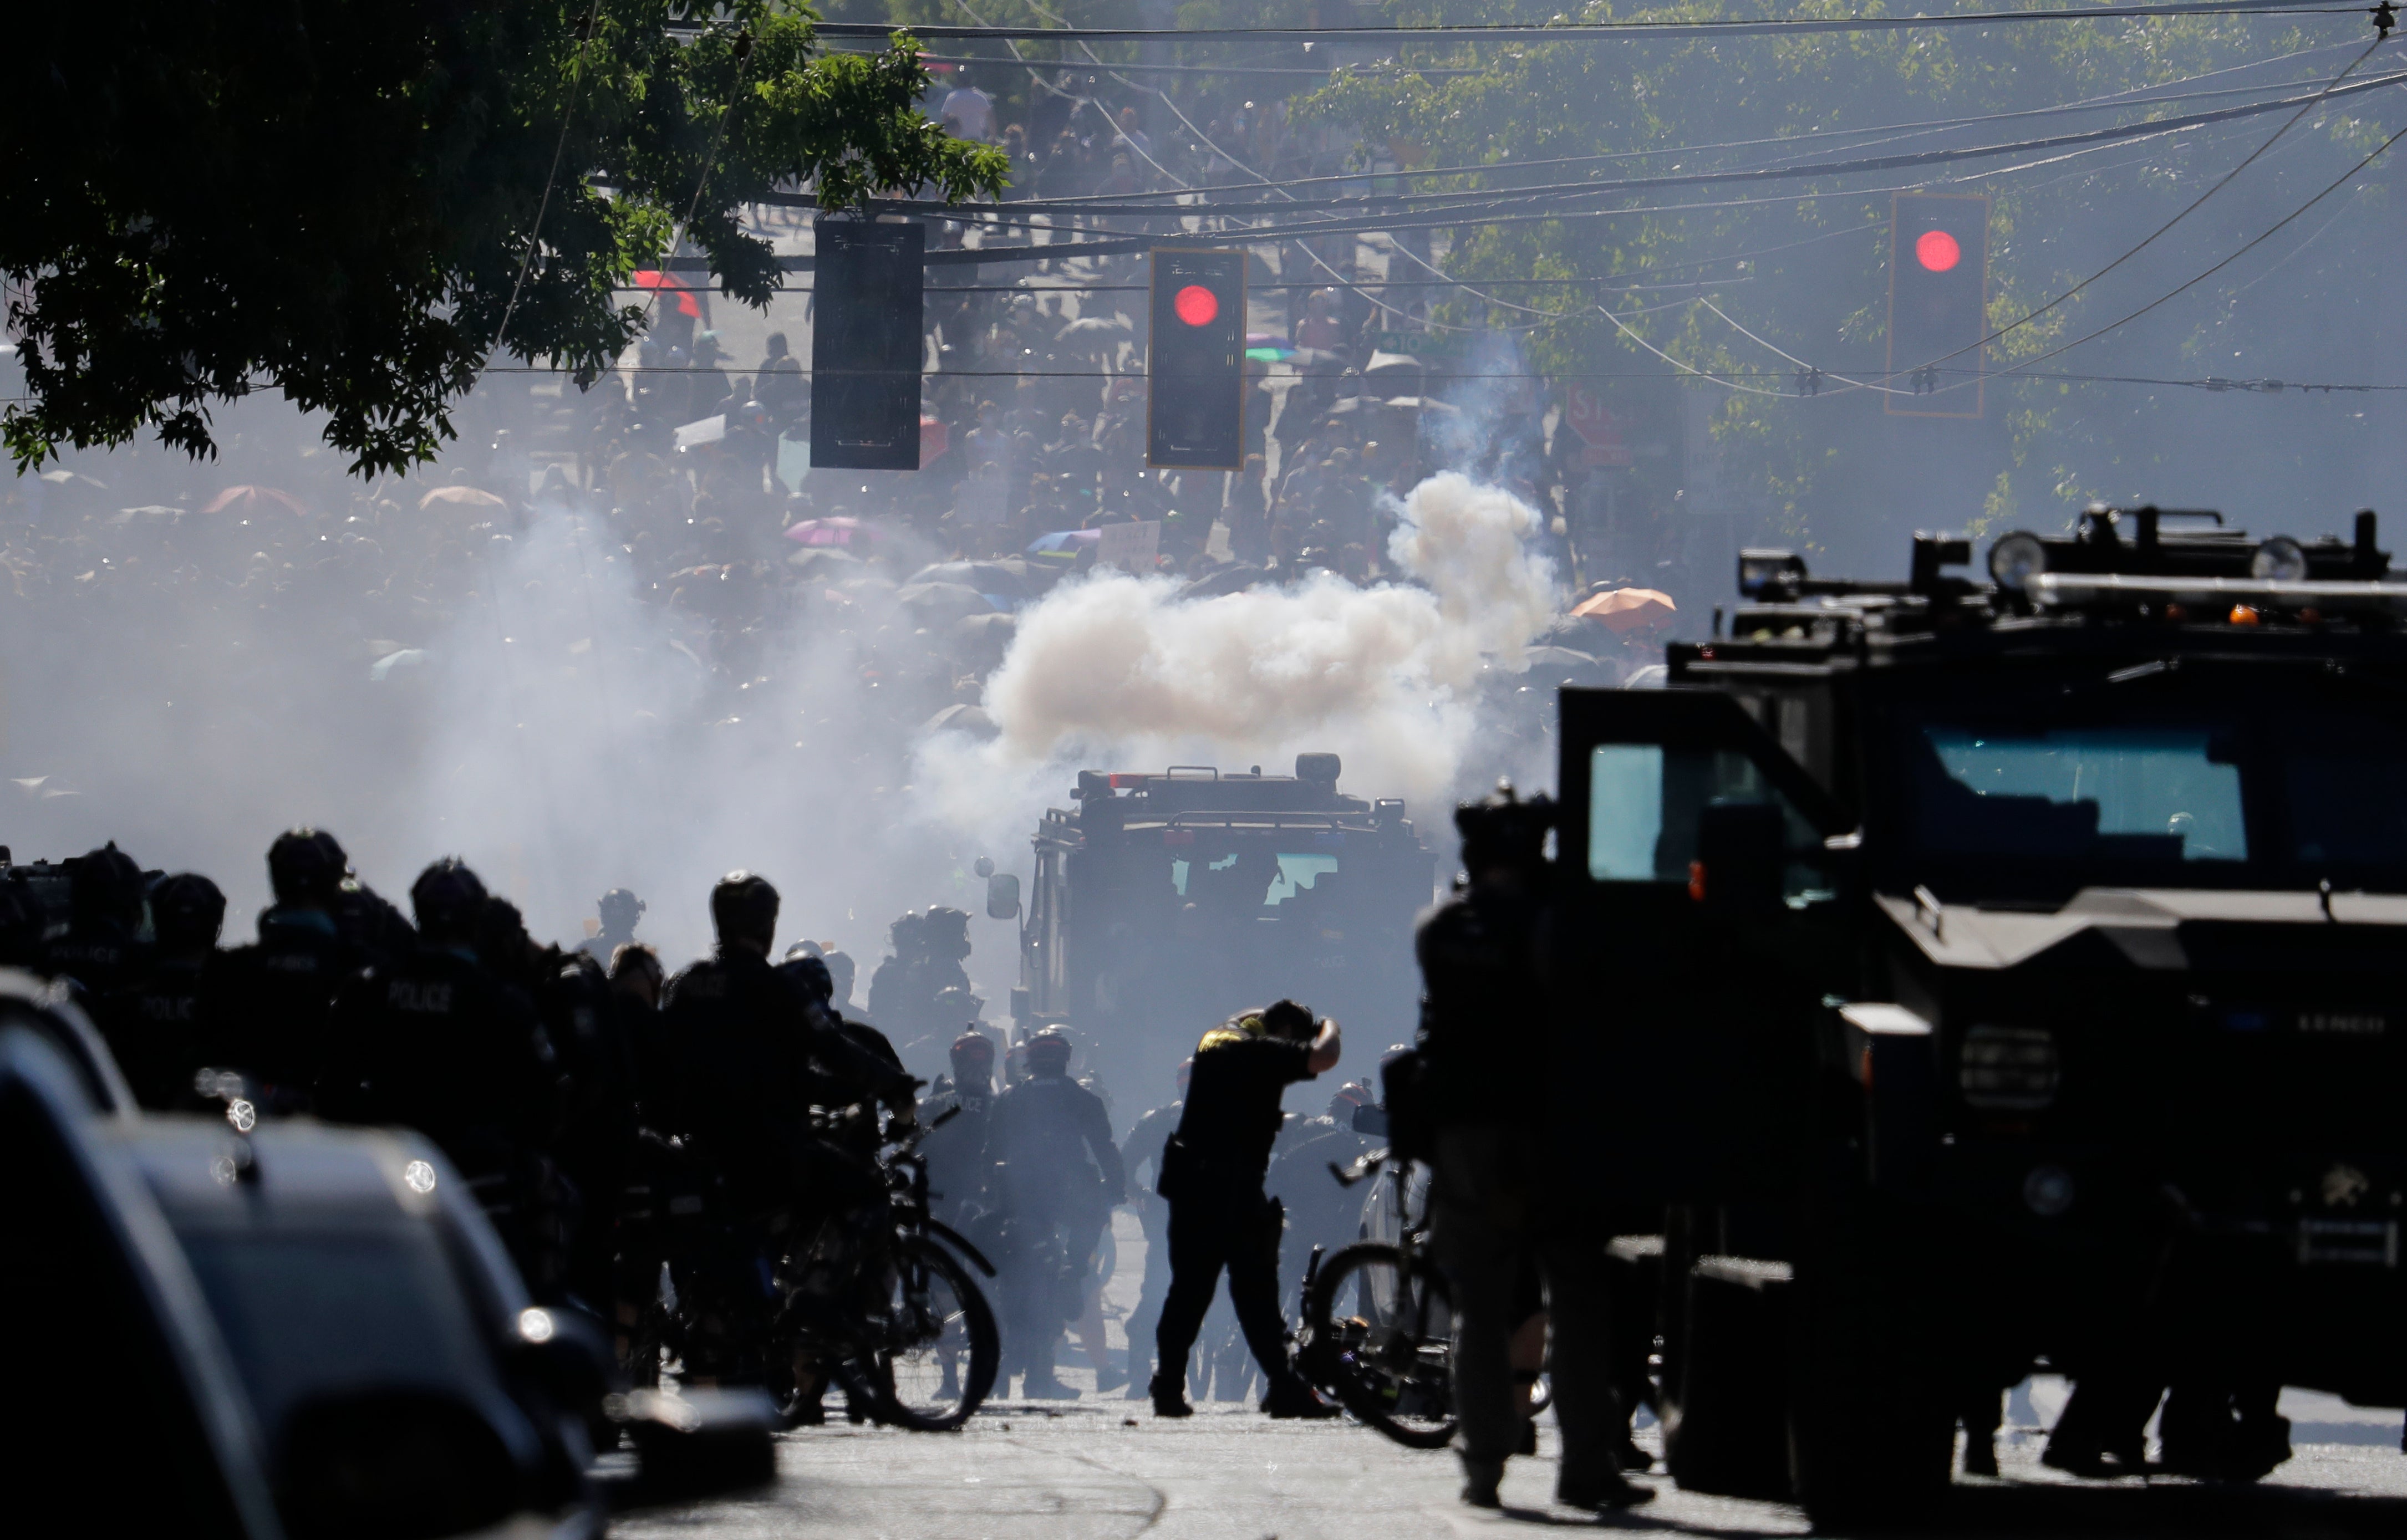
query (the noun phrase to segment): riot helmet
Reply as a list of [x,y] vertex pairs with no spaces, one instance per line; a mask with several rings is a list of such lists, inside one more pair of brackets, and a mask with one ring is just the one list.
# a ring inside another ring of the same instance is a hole
[[145,881],[139,864],[111,842],[67,863],[71,923],[79,928],[100,923],[115,923],[130,934],[139,925]]
[[984,1093],[991,1090],[996,1054],[993,1042],[982,1033],[966,1031],[954,1040],[949,1050],[949,1060],[956,1087]]
[[765,877],[739,869],[722,877],[710,893],[710,907],[715,932],[722,948],[732,945],[748,946],[765,957],[774,944],[774,934],[780,899],[776,890]]
[[437,945],[475,944],[489,893],[479,878],[459,857],[443,857],[426,866],[411,887],[410,895],[417,926],[423,939]]
[[1044,1078],[1066,1075],[1074,1050],[1074,1044],[1069,1034],[1059,1027],[1047,1027],[1034,1034],[1025,1044],[1025,1060],[1032,1074]]
[[348,857],[338,841],[327,832],[305,826],[287,831],[274,841],[266,856],[272,890],[278,905],[322,907],[330,904],[349,874]]
[[648,907],[630,889],[615,888],[602,895],[598,901],[598,911],[603,932],[616,935],[631,934]]
[[833,985],[829,971],[822,958],[806,956],[790,956],[783,965],[784,970],[800,984],[806,994],[818,1005],[825,1006],[832,1003]]
[[180,873],[162,879],[150,889],[150,901],[155,941],[164,951],[206,951],[215,947],[221,930],[226,905],[225,896],[211,879],[197,873]]
[[969,916],[966,911],[947,906],[936,906],[927,911],[921,921],[921,945],[929,955],[957,961],[966,959],[973,949],[968,932]]
[[1557,807],[1552,799],[1542,792],[1524,803],[1508,781],[1500,781],[1498,791],[1478,803],[1460,805],[1454,818],[1462,840],[1461,865],[1477,882],[1484,875],[1501,871],[1515,876],[1528,876],[1543,868],[1545,839],[1556,822]]

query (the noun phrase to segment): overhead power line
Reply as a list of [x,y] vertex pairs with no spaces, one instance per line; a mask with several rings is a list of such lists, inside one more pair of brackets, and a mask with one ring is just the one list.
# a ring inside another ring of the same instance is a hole
[[1902,17],[1757,18],[1698,21],[1622,21],[1537,25],[1489,24],[1344,27],[1116,28],[819,22],[816,30],[821,36],[883,38],[903,31],[917,38],[947,40],[1246,42],[1271,40],[1317,44],[1364,41],[1526,42],[1702,38],[1734,36],[1893,32],[2048,21],[2082,21],[2228,15],[2369,15],[2374,7],[2359,5],[2301,4],[2295,0],[2200,0],[2186,4],[2135,5],[1955,13]]

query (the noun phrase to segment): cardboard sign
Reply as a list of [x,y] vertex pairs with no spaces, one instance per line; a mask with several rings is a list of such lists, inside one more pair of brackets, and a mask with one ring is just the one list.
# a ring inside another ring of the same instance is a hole
[[1150,574],[1157,569],[1161,522],[1149,520],[1104,524],[1100,527],[1096,565],[1116,567],[1133,574]]

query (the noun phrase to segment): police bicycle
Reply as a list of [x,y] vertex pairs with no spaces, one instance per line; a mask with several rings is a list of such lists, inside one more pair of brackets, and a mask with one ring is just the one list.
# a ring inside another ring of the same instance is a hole
[[1435,1449],[1449,1445],[1457,1429],[1451,1384],[1453,1313],[1445,1279],[1428,1251],[1428,1170],[1379,1148],[1332,1174],[1344,1186],[1385,1175],[1366,1205],[1366,1233],[1392,1219],[1396,1240],[1361,1240],[1325,1256],[1317,1248],[1306,1268],[1298,1365],[1306,1377],[1357,1418],[1408,1448]]
[[[851,1418],[922,1431],[947,1431],[965,1423],[991,1390],[999,1358],[999,1333],[991,1309],[971,1275],[972,1265],[990,1278],[994,1270],[973,1244],[930,1216],[921,1141],[943,1119],[880,1150],[876,1162],[885,1198],[827,1218],[808,1232],[744,1225],[712,1201],[706,1182],[662,1193],[675,1233],[671,1245],[677,1295],[659,1311],[658,1338],[688,1375],[760,1384],[768,1390],[787,1429],[819,1419],[822,1395],[830,1386],[843,1390]],[[814,1128],[835,1143],[859,1134],[876,1115],[867,1108],[814,1109]]]

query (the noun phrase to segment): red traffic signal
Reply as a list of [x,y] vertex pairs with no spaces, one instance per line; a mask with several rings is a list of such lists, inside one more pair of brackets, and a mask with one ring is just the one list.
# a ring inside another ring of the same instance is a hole
[[1978,417],[1983,415],[1982,345],[1988,330],[1986,308],[1987,199],[1980,195],[1906,193],[1895,197],[1889,266],[1887,412],[1893,415]]
[[1242,250],[1157,248],[1152,254],[1147,373],[1148,378],[1147,463],[1154,466],[1202,469],[1237,469],[1243,464],[1243,412],[1246,253]]
[[1178,320],[1189,327],[1201,327],[1210,324],[1219,314],[1219,301],[1211,290],[1199,284],[1189,284],[1176,291],[1174,300],[1174,308]]

